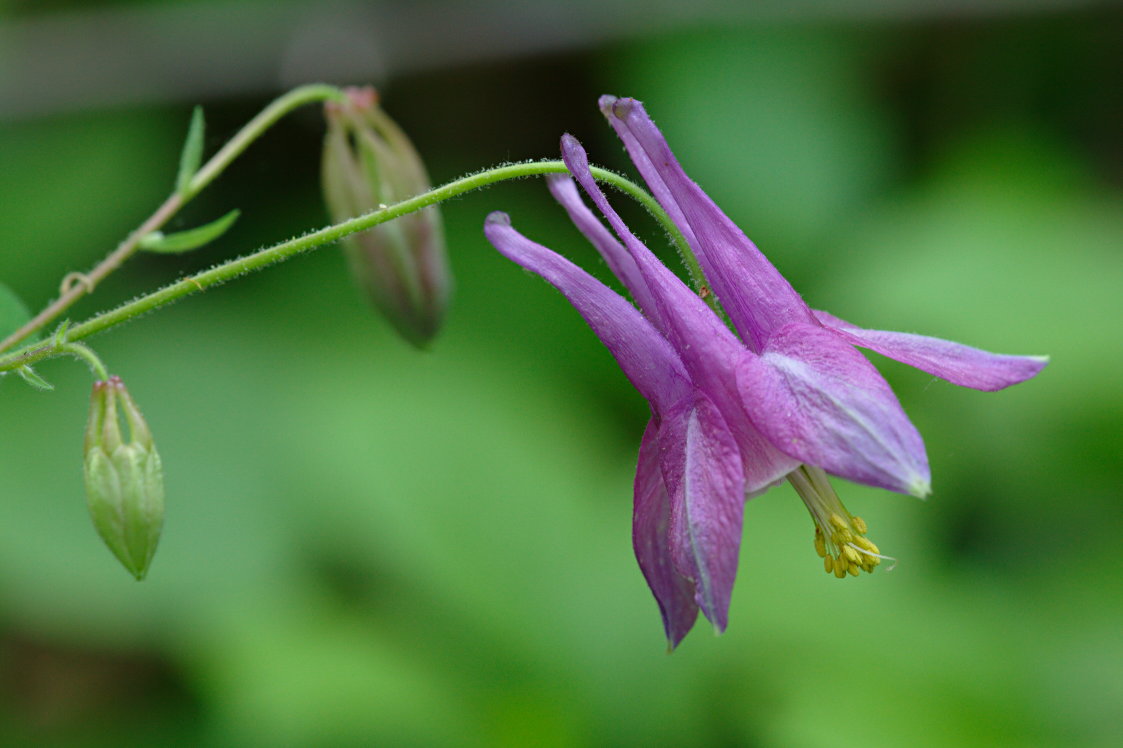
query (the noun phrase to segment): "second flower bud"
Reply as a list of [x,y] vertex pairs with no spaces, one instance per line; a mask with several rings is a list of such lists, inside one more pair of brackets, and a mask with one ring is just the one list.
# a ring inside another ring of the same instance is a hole
[[[372,302],[406,340],[419,347],[425,347],[439,331],[451,294],[451,280],[439,211],[434,205],[342,239],[353,273]],[[332,219],[337,223],[413,197],[430,189],[427,173],[414,147],[398,126],[379,108],[376,94],[373,88],[347,88],[347,101],[325,104],[327,127],[322,163],[323,191]]]

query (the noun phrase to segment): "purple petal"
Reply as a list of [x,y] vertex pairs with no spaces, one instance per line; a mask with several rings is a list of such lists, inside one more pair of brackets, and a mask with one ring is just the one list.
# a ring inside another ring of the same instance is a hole
[[937,338],[907,333],[864,329],[821,311],[814,311],[816,319],[850,343],[864,347],[958,385],[984,391],[996,391],[1031,378],[1040,372],[1048,362],[1048,357],[996,354],[962,344]]
[[689,378],[681,362],[668,342],[627,300],[569,261],[545,247],[526,238],[513,229],[507,214],[496,212],[489,215],[485,223],[485,235],[500,253],[528,270],[535,272],[561,291],[578,311],[617,360],[626,376],[657,412],[666,411],[690,392]]
[[692,407],[678,408],[666,417],[660,426],[658,436],[663,478],[671,498],[671,559],[679,573],[694,580],[696,602],[720,634],[727,627],[730,598],[737,568],[745,499],[743,473],[738,448],[718,408],[701,393]]
[[567,134],[562,139],[562,158],[577,181],[606,218],[633,258],[651,294],[655,314],[661,321],[658,325],[664,332],[678,353],[696,385],[704,389],[722,405],[729,405],[739,400],[734,391],[723,393],[732,383],[737,360],[743,354],[744,346],[724,325],[703,300],[655,257],[648,248],[633,235],[609,203],[589,171],[586,153],[578,141]]
[[653,305],[664,322],[662,329],[674,345],[694,382],[721,410],[739,445],[746,470],[746,488],[751,493],[762,492],[798,466],[798,462],[774,447],[747,418],[741,403],[741,394],[737,384],[737,372],[742,356],[756,356],[738,340],[704,302],[684,283],[658,260],[642,242],[635,238],[608,202],[589,171],[586,154],[578,141],[566,135],[562,140],[563,157],[572,174],[624,242],[653,297]]
[[[725,409],[727,423],[739,448],[742,463],[744,467],[744,488],[747,497],[753,497],[782,482],[787,474],[798,468],[802,461],[780,451],[756,426],[749,418],[742,404],[735,412],[741,418],[734,418]],[[736,371],[732,377],[736,383],[737,377]]]
[[635,499],[633,523],[633,547],[642,572],[660,608],[670,649],[674,648],[691,629],[697,617],[698,606],[695,600],[695,584],[678,572],[672,562],[669,533],[671,518],[670,498],[661,473],[657,427],[654,420],[648,423],[641,443],[635,483]]
[[747,412],[763,433],[781,450],[803,462],[854,481],[923,497],[929,492],[930,474],[923,442],[886,382],[867,359],[849,344],[821,326],[796,323],[775,331],[760,359],[746,357],[738,376]]
[[599,105],[624,143],[630,156],[656,198],[683,232],[696,255],[709,283],[747,345],[757,352],[763,350],[770,333],[791,322],[810,322],[812,317],[807,305],[787,281],[748,238],[686,174],[675,158],[663,136],[637,100],[603,96]]
[[551,193],[567,212],[574,224],[599,252],[613,273],[628,289],[645,315],[654,322],[652,315],[656,312],[652,296],[633,259],[626,249],[589,209],[581,198],[574,181],[567,175],[555,174],[547,176],[547,183]]

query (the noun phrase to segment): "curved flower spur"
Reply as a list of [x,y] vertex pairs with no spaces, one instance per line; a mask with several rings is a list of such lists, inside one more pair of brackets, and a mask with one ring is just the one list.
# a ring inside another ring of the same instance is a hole
[[725,629],[740,543],[744,501],[786,478],[792,482],[815,521],[815,547],[829,572],[840,578],[872,570],[885,558],[866,536],[867,525],[847,511],[829,484],[826,473],[922,498],[929,493],[930,479],[924,443],[886,382],[854,345],[863,346],[957,384],[982,390],[996,390],[1032,377],[1046,365],[1046,358],[994,354],[952,342],[910,334],[861,329],[823,312],[813,311],[755,246],[685,174],[656,127],[637,100],[602,97],[600,105],[657,200],[681,231],[740,337],[630,232],[592,178],[584,150],[571,135],[562,137],[562,155],[570,172],[612,227],[610,232],[586,206],[568,176],[550,178],[551,192],[632,295],[640,309],[572,263],[515,231],[504,213],[492,213],[484,229],[489,240],[505,256],[556,286],[584,317],[649,404],[653,414],[641,442],[635,486],[633,541],[639,565],[660,607],[670,648],[676,646],[694,625],[699,608],[719,632]]

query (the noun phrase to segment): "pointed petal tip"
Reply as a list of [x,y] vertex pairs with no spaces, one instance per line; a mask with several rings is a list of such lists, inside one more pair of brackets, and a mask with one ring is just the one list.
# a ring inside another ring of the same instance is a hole
[[699,606],[703,614],[710,623],[712,627],[715,637],[720,636],[725,632],[728,626],[729,614],[729,601],[727,600],[724,605],[708,606],[703,607],[699,601]]
[[679,632],[675,632],[668,630],[666,633],[666,653],[669,655],[673,653],[681,642],[685,637],[687,631]]
[[921,477],[917,477],[908,485],[908,493],[913,496],[922,500],[926,500],[931,495],[931,488],[930,479]]
[[1051,360],[1051,355],[1024,355],[1007,357],[1017,362],[1006,378],[996,383],[996,386],[985,388],[978,388],[984,391],[998,391],[1034,378],[1044,370]]
[[668,628],[665,631],[667,645],[666,654],[671,655],[678,647],[692,628],[693,624],[690,626],[681,630],[676,631]]

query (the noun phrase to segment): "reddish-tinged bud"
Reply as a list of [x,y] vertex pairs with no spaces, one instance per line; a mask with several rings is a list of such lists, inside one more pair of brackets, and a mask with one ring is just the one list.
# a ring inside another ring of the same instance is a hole
[[[84,469],[88,506],[94,525],[102,539],[127,570],[139,580],[144,578],[159,541],[164,515],[164,492],[161,462],[144,419],[119,377],[113,376],[106,381],[94,382],[89,419],[86,432]],[[128,440],[123,439],[121,419],[122,414],[128,431]]]
[[[427,345],[439,330],[450,298],[452,283],[438,208],[431,206],[342,239],[354,275],[375,306],[408,341],[421,348]],[[330,102],[324,106],[327,125],[322,167],[324,197],[333,220],[338,222],[391,205],[431,189],[424,166],[408,138],[380,108],[373,88],[348,88],[346,103]]]

